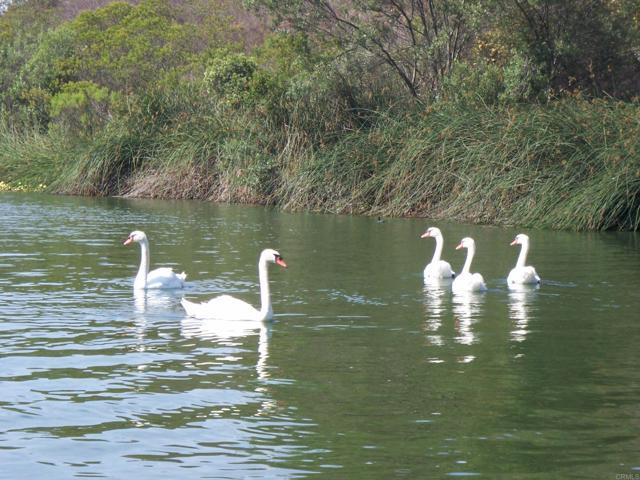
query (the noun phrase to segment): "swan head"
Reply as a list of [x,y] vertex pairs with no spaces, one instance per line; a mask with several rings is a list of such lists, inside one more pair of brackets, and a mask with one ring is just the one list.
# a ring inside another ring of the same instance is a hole
[[274,263],[284,268],[288,268],[283,258],[278,251],[271,249],[266,249],[262,251],[260,258],[261,263],[265,262]]
[[135,242],[137,243],[146,240],[147,238],[145,233],[141,231],[134,231],[129,234],[128,238],[124,241],[123,245],[129,245]]
[[442,237],[442,234],[439,228],[435,227],[429,227],[421,236],[421,238],[434,237]]
[[512,246],[520,244],[521,245],[528,244],[529,242],[529,237],[525,234],[522,233],[517,235],[510,245]]
[[456,250],[458,250],[462,248],[466,248],[468,249],[475,248],[475,241],[470,237],[466,237],[461,240],[461,243],[456,246]]

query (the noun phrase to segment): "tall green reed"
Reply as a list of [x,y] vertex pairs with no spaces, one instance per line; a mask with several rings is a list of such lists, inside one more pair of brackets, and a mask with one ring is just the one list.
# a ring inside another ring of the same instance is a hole
[[[336,102],[313,111],[298,104],[286,105],[274,116],[254,108],[237,108],[206,98],[197,103],[187,94],[183,97],[151,99],[140,113],[113,123],[87,143],[72,144],[59,137],[31,132],[19,134],[0,129],[0,173],[7,178],[51,182],[59,192],[95,195],[123,195],[181,198],[280,205],[285,209],[377,215],[416,216],[480,223],[583,230],[614,229],[639,230],[640,219],[640,104],[606,101],[590,102],[574,98],[543,105],[523,105],[470,108],[444,102],[422,110],[406,112],[355,112]],[[313,113],[320,114],[321,124],[314,130]],[[329,108],[345,109],[330,117]]]

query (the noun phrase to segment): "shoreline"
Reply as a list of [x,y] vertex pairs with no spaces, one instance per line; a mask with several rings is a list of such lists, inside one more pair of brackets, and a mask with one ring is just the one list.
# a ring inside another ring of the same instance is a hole
[[[571,101],[542,106],[501,107],[490,110],[447,106],[422,115],[391,116],[379,115],[371,127],[315,143],[308,140],[291,146],[305,131],[258,130],[249,141],[245,131],[224,125],[226,137],[206,124],[175,125],[173,131],[143,136],[140,132],[120,131],[105,133],[81,144],[41,134],[39,143],[0,131],[0,144],[12,142],[14,155],[0,154],[0,175],[6,188],[28,189],[32,187],[55,193],[89,196],[121,196],[133,198],[192,199],[237,204],[274,205],[283,210],[390,217],[423,217],[477,224],[582,231],[608,230],[637,231],[640,227],[640,107],[634,103]],[[248,119],[239,114],[232,119],[240,123]]]

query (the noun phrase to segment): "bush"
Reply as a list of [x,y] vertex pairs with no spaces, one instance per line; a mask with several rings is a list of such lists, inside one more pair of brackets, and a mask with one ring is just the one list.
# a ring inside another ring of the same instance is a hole
[[455,66],[451,74],[444,82],[442,92],[443,96],[443,100],[469,106],[480,105],[493,105],[497,104],[505,89],[503,74],[502,70],[494,64],[482,60],[473,66],[468,63],[460,63]]
[[550,81],[548,77],[542,73],[538,65],[521,54],[515,53],[510,58],[504,69],[504,90],[500,97],[503,102],[510,103],[545,101],[549,98],[549,89]]
[[245,55],[240,53],[228,53],[214,59],[204,73],[204,81],[210,93],[223,98],[232,104],[239,104],[250,99],[252,95],[254,86],[253,81],[257,68],[257,64],[254,58]]
[[89,81],[66,83],[59,92],[51,98],[51,117],[67,130],[70,135],[91,136],[105,125],[110,115],[110,105],[115,101],[116,95],[110,93],[106,87],[101,87]]

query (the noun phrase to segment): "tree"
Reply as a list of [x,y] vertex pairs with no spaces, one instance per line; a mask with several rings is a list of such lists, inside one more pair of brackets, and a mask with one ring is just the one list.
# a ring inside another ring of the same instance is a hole
[[49,30],[57,25],[58,19],[55,9],[55,0],[18,0],[11,2],[5,2],[6,11],[0,13],[0,110],[10,113],[10,120],[15,121],[19,118],[24,121],[29,114],[24,109],[24,104],[32,102],[40,104],[48,98],[46,92],[40,92],[32,91],[25,94],[21,73],[31,57],[38,50],[38,46]]
[[499,25],[503,32],[502,39],[509,48],[531,61],[547,80],[547,87],[551,93],[557,94],[569,91],[580,91],[595,95],[608,95],[618,97],[628,97],[640,94],[640,34],[638,22],[640,18],[640,2],[636,0],[497,0],[500,14]]
[[100,87],[91,82],[83,81],[79,82],[69,82],[62,87],[61,91],[51,98],[51,117],[56,120],[75,135],[83,136],[92,134],[105,124],[109,117],[109,107],[114,102],[113,95],[104,87]]
[[64,83],[72,81],[89,81],[115,91],[131,93],[161,82],[166,76],[173,75],[175,71],[195,62],[197,55],[211,46],[205,42],[221,42],[223,26],[211,19],[197,26],[180,21],[175,17],[185,9],[173,8],[169,0],[143,0],[138,5],[122,2],[114,2],[100,9],[83,11],[72,20],[63,23],[51,31],[43,38],[34,54],[24,67],[21,75],[27,88],[42,88],[56,94]]
[[437,92],[443,80],[450,72],[454,64],[469,48],[483,10],[480,0],[255,0],[251,4],[257,8],[267,8],[277,19],[279,24],[319,37],[338,46],[342,54],[361,50],[376,59],[378,65],[385,65],[397,75],[413,97],[417,98]]

